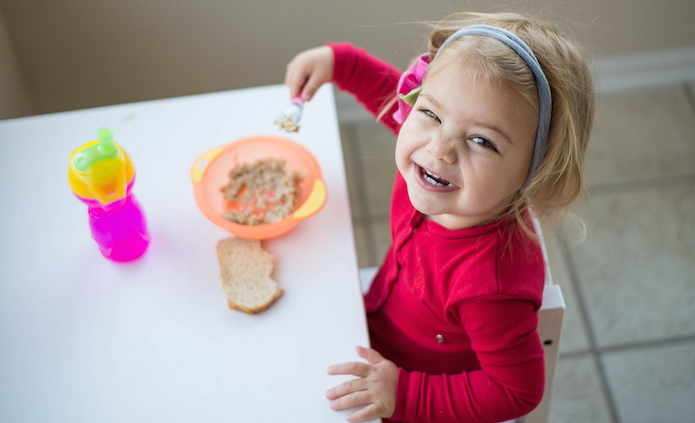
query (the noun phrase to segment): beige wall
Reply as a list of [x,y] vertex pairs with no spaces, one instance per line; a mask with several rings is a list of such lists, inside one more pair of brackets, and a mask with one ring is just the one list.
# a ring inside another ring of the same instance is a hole
[[23,81],[17,62],[14,50],[8,34],[2,10],[0,8],[0,119],[5,119],[29,115],[33,113],[33,109],[28,91]]
[[[596,57],[654,51],[695,45],[695,1],[687,0],[540,0],[530,1],[462,0],[361,0],[339,1],[315,0],[189,0],[0,0],[16,55],[36,110],[41,113],[279,83],[283,80],[285,65],[297,51],[330,41],[350,41],[401,67],[422,48],[423,29],[413,22],[438,19],[453,11],[471,10],[484,11],[506,10],[505,3],[514,4],[513,9],[539,14],[572,31],[580,42]],[[0,83],[3,87],[14,82],[3,78]],[[0,42],[6,42],[7,38],[0,34]]]

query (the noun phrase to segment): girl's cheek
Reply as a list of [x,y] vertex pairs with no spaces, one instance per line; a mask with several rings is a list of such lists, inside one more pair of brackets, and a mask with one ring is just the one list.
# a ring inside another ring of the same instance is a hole
[[426,143],[428,136],[428,132],[427,128],[417,122],[412,122],[406,121],[399,133],[398,140],[403,139],[405,143],[414,144],[419,144]]

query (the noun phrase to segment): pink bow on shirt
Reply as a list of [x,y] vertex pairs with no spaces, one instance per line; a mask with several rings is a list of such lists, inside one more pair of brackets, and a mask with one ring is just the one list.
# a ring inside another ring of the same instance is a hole
[[422,54],[413,66],[402,74],[399,80],[397,88],[397,98],[398,110],[393,115],[394,120],[400,124],[403,123],[412,109],[414,101],[410,102],[404,98],[420,87],[425,76],[429,65],[429,54]]

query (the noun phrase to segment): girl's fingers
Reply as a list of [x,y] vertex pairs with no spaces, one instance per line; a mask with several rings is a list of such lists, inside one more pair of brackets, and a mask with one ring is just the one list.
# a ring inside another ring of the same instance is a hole
[[317,73],[313,73],[306,82],[301,90],[301,96],[304,101],[310,101],[313,96],[323,83],[324,82],[319,80],[323,75],[317,75]]
[[291,98],[293,99],[300,93],[303,100],[308,101],[312,98],[315,93],[323,84],[331,81],[333,77],[333,50],[328,46],[322,46],[299,53],[291,60],[286,69],[285,82],[290,88]]
[[328,390],[326,394],[327,399],[333,400],[355,392],[363,391],[365,388],[364,379],[354,379],[338,385]]
[[333,410],[341,410],[372,403],[371,398],[367,391],[358,391],[347,394],[331,401],[330,405]]
[[348,362],[329,366],[328,370],[328,374],[333,375],[353,375],[359,377],[365,377],[369,374],[371,370],[371,366],[367,363],[355,362]]
[[285,83],[290,89],[290,98],[295,98],[303,89],[309,75],[308,73],[292,69],[288,69],[286,76]]
[[375,404],[371,404],[357,411],[346,416],[347,421],[352,422],[361,422],[373,419],[380,417],[379,412],[378,413],[379,407]]
[[367,360],[369,364],[375,364],[383,360],[383,356],[375,350],[371,348],[365,348],[361,346],[357,346],[356,349],[358,355],[363,358]]

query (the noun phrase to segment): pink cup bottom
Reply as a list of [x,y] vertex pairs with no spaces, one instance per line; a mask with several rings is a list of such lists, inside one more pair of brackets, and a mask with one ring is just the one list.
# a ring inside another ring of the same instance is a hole
[[101,252],[106,258],[118,262],[123,262],[136,259],[144,253],[148,246],[150,239],[150,235],[148,231],[145,216],[134,195],[130,192],[124,200],[106,207],[94,206],[89,206],[89,220],[91,233]]
[[137,259],[146,251],[150,240],[149,233],[143,236],[137,235],[132,237],[121,239],[111,242],[109,247],[98,246],[103,256],[115,262],[125,262]]

